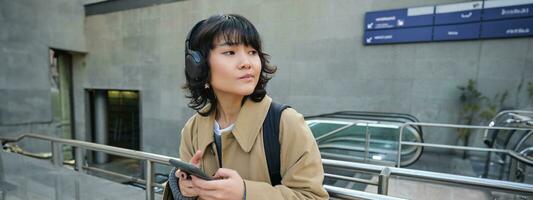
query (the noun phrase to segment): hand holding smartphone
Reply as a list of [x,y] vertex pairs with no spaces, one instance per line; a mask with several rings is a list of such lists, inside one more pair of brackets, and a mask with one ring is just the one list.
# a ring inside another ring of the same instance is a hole
[[171,159],[169,161],[171,165],[172,165],[181,171],[186,173],[189,175],[193,175],[199,178],[206,180],[213,180],[213,177],[210,176],[205,173],[199,168],[189,163],[184,162],[179,160]]

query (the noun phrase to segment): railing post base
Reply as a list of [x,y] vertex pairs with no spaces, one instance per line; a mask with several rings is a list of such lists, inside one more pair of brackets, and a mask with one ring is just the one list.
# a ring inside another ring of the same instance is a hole
[[378,177],[378,194],[384,195],[388,195],[389,177],[390,179],[391,172],[389,168],[387,167],[385,167],[381,172]]

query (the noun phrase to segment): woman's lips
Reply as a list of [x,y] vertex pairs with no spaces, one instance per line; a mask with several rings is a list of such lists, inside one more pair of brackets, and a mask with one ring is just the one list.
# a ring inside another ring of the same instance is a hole
[[254,76],[250,74],[246,74],[246,75],[239,77],[239,80],[242,80],[248,82],[252,81],[254,78]]
[[246,74],[246,75],[239,77],[239,79],[244,79],[253,78],[254,76],[250,74]]

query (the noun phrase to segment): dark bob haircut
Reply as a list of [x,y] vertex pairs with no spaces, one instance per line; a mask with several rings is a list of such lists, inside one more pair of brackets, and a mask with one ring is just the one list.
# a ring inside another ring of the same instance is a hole
[[[202,53],[202,58],[207,60],[210,52],[215,47],[214,42],[215,39],[223,39],[231,45],[237,45],[242,44],[254,48],[258,53],[261,63],[261,71],[259,80],[252,94],[245,97],[243,101],[248,98],[256,102],[260,101],[265,97],[267,82],[271,79],[277,68],[274,66],[269,65],[269,55],[263,52],[260,36],[253,24],[248,20],[242,16],[234,14],[229,14],[225,15],[218,15],[212,16],[203,22],[191,33],[190,40],[190,49]],[[186,82],[183,88],[189,93],[185,96],[190,99],[188,106],[196,111],[203,116],[207,116],[217,109],[217,99],[212,88],[213,87],[205,88],[205,84],[209,82],[211,75],[209,62],[205,60],[201,66],[199,78],[192,78],[187,75],[187,68],[185,68]],[[205,111],[200,111],[208,104],[210,108]]]

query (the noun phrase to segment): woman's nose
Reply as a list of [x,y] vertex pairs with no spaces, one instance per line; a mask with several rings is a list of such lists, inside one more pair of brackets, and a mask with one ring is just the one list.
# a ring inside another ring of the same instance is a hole
[[241,53],[241,56],[239,56],[240,58],[240,62],[239,69],[247,69],[251,68],[251,59],[249,55],[245,53]]

